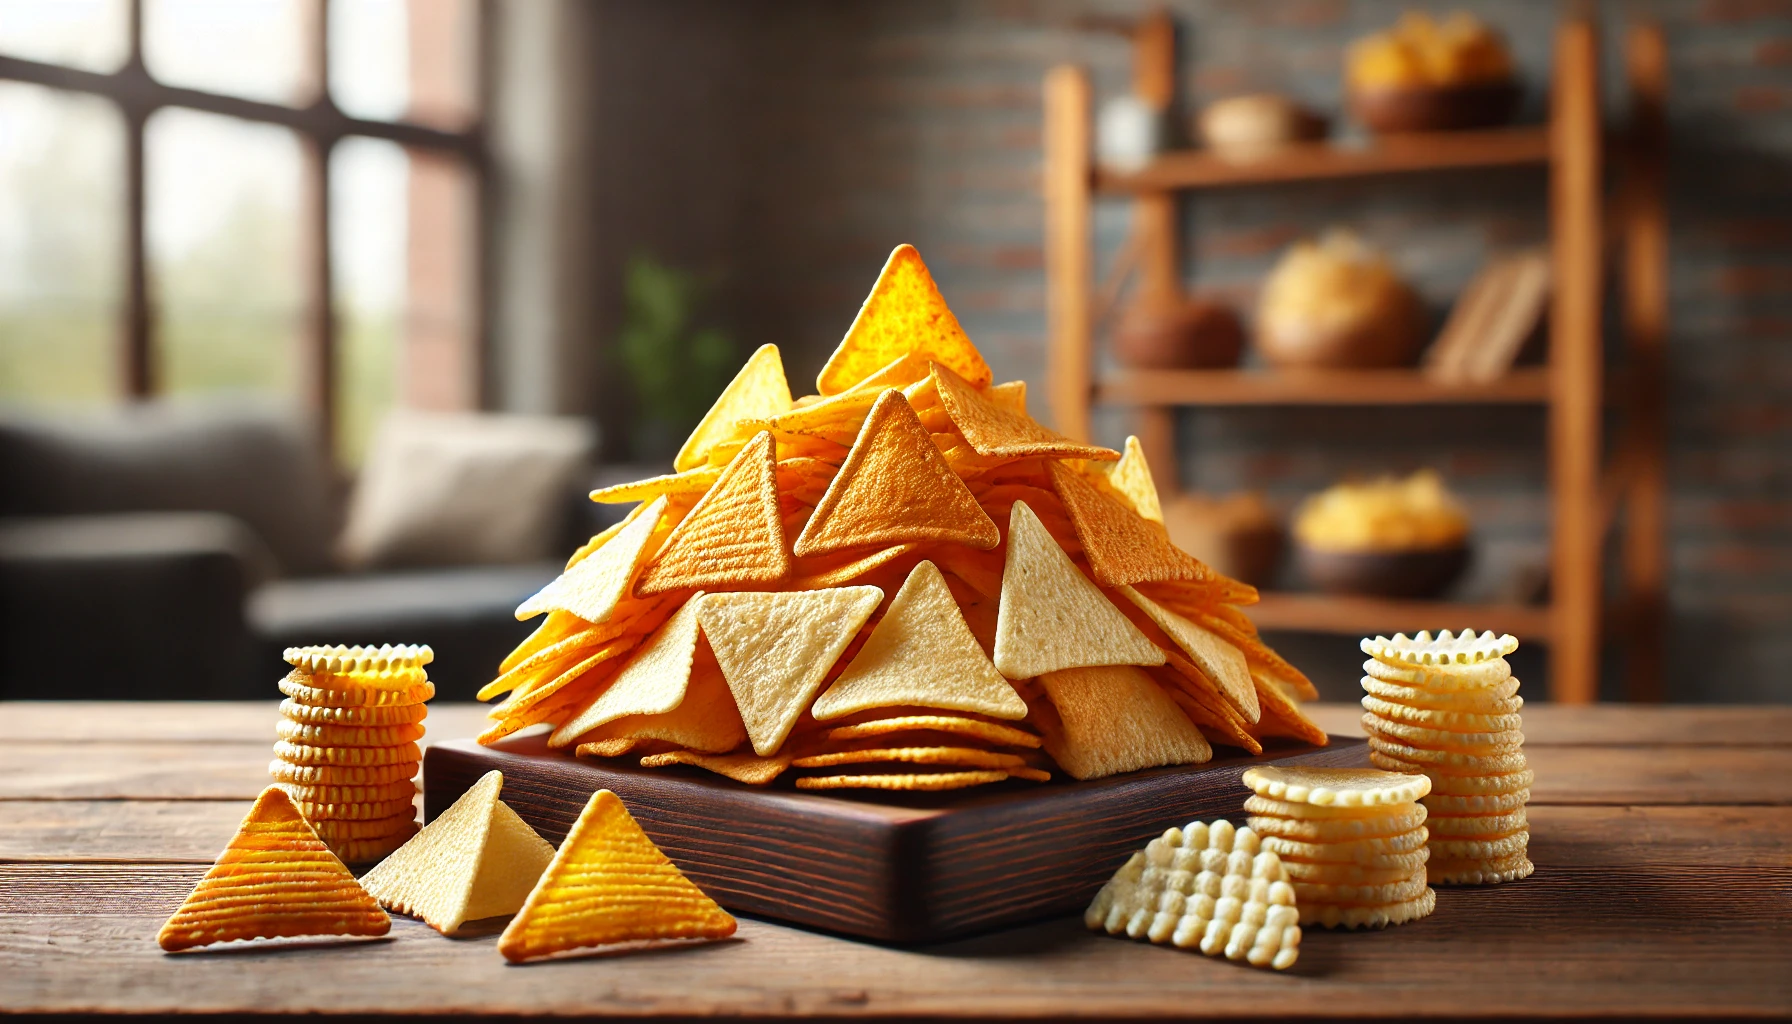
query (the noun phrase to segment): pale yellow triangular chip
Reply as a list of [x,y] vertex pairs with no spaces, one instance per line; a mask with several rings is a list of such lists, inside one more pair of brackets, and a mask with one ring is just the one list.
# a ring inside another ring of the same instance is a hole
[[662,495],[637,511],[625,527],[594,553],[578,562],[521,605],[516,612],[516,618],[523,620],[544,612],[559,610],[568,612],[589,623],[600,624],[607,621],[619,602],[629,593],[645,547],[666,507],[667,499]]
[[694,595],[637,650],[608,687],[593,696],[551,735],[548,746],[557,748],[569,745],[583,734],[607,722],[629,715],[663,713],[677,707],[684,699],[699,635],[697,614],[701,593]]
[[701,600],[699,620],[738,707],[755,752],[764,757],[777,751],[824,681],[825,676],[884,597],[878,587],[856,586],[817,591],[711,594]]
[[790,410],[792,402],[788,384],[777,346],[767,343],[756,350],[719,397],[686,441],[674,460],[674,469],[681,473],[705,465],[710,447],[731,437],[737,421],[766,419]]
[[1150,468],[1145,458],[1141,444],[1136,436],[1128,435],[1119,462],[1091,464],[1088,469],[1105,481],[1112,490],[1123,498],[1132,509],[1144,518],[1160,524],[1164,522],[1159,496]]
[[1027,705],[986,656],[959,611],[939,569],[931,561],[922,561],[914,568],[859,651],[831,687],[816,700],[811,712],[817,721],[827,721],[872,708],[901,706],[942,708],[982,714],[1001,719],[1024,719]]
[[388,933],[391,919],[319,837],[283,789],[270,785],[260,795],[217,860],[157,935],[159,946],[170,952],[226,941],[307,936],[378,936]]
[[894,249],[843,341],[830,358],[818,378],[818,392],[824,396],[842,393],[900,356],[912,353],[926,356],[953,369],[977,387],[986,387],[991,381],[990,369],[965,334],[914,247],[903,243]]
[[1040,680],[1053,712],[1036,715],[1047,752],[1068,773],[1077,779],[1091,779],[1154,766],[1207,762],[1212,756],[1211,746],[1170,696],[1143,670],[1129,666],[1102,666],[1047,673]]
[[986,551],[1000,543],[1000,532],[963,482],[948,465],[900,392],[883,392],[865,421],[854,445],[793,546],[796,556],[808,557],[861,546],[899,544],[909,542],[955,542]]
[[554,855],[554,849],[500,799],[503,780],[501,771],[489,771],[439,816],[361,879],[363,886],[388,909],[418,917],[444,934],[454,934],[465,922],[516,913]]
[[930,369],[939,398],[953,424],[979,455],[1000,458],[1074,458],[1112,461],[1120,457],[1118,453],[1102,447],[1075,442],[1046,428],[1022,413],[1017,413],[994,403],[949,368],[933,362]]
[[1118,590],[1142,610],[1182,649],[1205,676],[1219,687],[1222,694],[1245,719],[1254,724],[1259,720],[1260,710],[1256,687],[1252,680],[1248,663],[1242,651],[1204,627],[1164,607],[1130,586],[1122,586]]
[[724,938],[736,932],[736,921],[692,882],[653,844],[614,793],[603,789],[594,793],[520,910],[500,937],[498,949],[509,961],[520,962],[574,949],[637,941]]
[[720,753],[732,750],[747,741],[748,736],[730,690],[707,643],[699,643],[682,700],[675,708],[656,714],[635,714],[613,720],[580,736],[579,754],[609,749],[621,741],[630,741],[629,749],[641,741],[654,740],[701,752]]
[[709,587],[734,587],[775,582],[789,576],[791,561],[784,540],[775,467],[775,446],[770,431],[762,431],[737,453],[717,481],[671,533],[651,563],[643,570],[635,591],[643,596],[675,590]]
[[1064,669],[1104,665],[1162,665],[1165,654],[1122,614],[1075,566],[1024,501],[1015,501],[1011,514],[995,644],[994,665],[1009,679],[1025,679]]

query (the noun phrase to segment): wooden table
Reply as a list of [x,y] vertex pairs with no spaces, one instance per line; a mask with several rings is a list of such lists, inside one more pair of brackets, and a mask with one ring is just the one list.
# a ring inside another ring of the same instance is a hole
[[[1530,1018],[1585,1016],[1746,1017],[1792,1014],[1792,708],[1526,708],[1527,752],[1538,776],[1531,807],[1533,878],[1507,887],[1442,890],[1431,919],[1379,933],[1307,932],[1299,965],[1283,975],[1084,931],[1079,920],[1061,919],[923,949],[883,947],[748,919],[735,940],[717,945],[511,967],[494,952],[495,936],[453,940],[399,917],[388,940],[164,956],[154,933],[208,865],[264,783],[275,714],[273,702],[221,705],[0,703],[0,1013],[585,1014],[630,1017],[1024,1017],[1185,1018],[1419,1016]],[[427,721],[437,739],[471,735],[480,709],[446,704]],[[1317,709],[1332,732],[1355,732],[1356,709],[1337,704]]]

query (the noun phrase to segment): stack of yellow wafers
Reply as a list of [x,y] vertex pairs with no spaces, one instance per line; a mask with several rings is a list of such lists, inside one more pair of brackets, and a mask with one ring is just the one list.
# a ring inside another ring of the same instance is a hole
[[366,863],[384,858],[416,833],[415,782],[422,754],[417,742],[424,734],[425,702],[435,693],[424,668],[434,657],[429,646],[287,648],[283,658],[295,668],[278,685],[284,696],[270,773],[330,849],[345,863]]
[[1429,812],[1429,876],[1431,883],[1492,884],[1526,878],[1534,869],[1528,858],[1528,821],[1525,808],[1533,778],[1522,749],[1519,685],[1504,657],[1518,647],[1513,636],[1466,630],[1454,636],[1447,629],[1432,637],[1428,632],[1362,641],[1362,650],[1372,657],[1365,664],[1363,719],[1374,765],[1390,770],[1425,774],[1433,783],[1424,803]]
[[1278,855],[1295,891],[1301,925],[1354,928],[1400,924],[1427,916],[1435,907],[1435,892],[1427,886],[1426,809],[1416,802],[1429,791],[1429,780],[1423,775],[1396,774],[1372,769],[1335,769],[1267,766],[1247,769],[1242,780],[1254,794],[1245,801],[1249,828],[1262,836],[1262,849]]

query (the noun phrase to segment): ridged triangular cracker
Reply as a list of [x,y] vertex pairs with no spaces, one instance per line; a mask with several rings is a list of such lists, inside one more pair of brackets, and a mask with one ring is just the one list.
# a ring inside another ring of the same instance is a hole
[[635,510],[626,526],[594,553],[579,561],[519,607],[515,616],[521,621],[543,612],[559,610],[568,612],[589,623],[598,624],[606,622],[633,583],[643,550],[666,508],[667,498],[662,496]]
[[1197,559],[1174,546],[1162,525],[1150,521],[1116,498],[1104,493],[1078,471],[1056,461],[1047,463],[1048,474],[1073,525],[1095,577],[1103,586],[1114,587],[1146,581],[1186,580],[1200,582],[1215,582],[1221,577]]
[[952,422],[979,455],[1003,458],[1076,458],[1108,461],[1118,459],[1120,454],[1106,448],[1075,442],[1047,429],[1023,413],[1014,412],[993,402],[949,368],[933,363],[930,370],[941,402]]
[[741,420],[762,420],[790,410],[792,402],[788,384],[776,345],[766,344],[757,349],[712,406],[681,448],[674,460],[674,468],[681,473],[705,465],[710,447],[733,436],[734,424]]
[[966,624],[939,569],[931,561],[922,561],[912,570],[882,618],[841,676],[814,704],[811,714],[821,722],[873,708],[902,706],[942,708],[977,713],[1004,719],[1023,719],[1027,713],[1026,704],[993,665]]
[[1040,678],[1054,714],[1037,715],[1046,750],[1064,771],[1079,779],[1091,779],[1148,767],[1206,762],[1213,755],[1210,745],[1170,696],[1143,670],[1129,666],[1106,666],[1055,671]]
[[993,663],[1009,679],[1024,679],[1059,670],[1098,665],[1162,665],[1166,655],[1121,613],[1075,566],[1024,501],[1015,501],[1012,508]]
[[633,654],[610,685],[592,697],[551,735],[548,746],[557,748],[569,745],[581,735],[609,721],[629,715],[663,713],[677,707],[684,700],[698,638],[697,604],[702,594],[694,595]]
[[986,551],[1000,543],[1000,532],[961,479],[952,470],[900,392],[885,391],[867,417],[849,454],[795,543],[795,555],[807,557],[860,546],[899,544],[912,541],[957,542]]
[[1089,465],[1089,471],[1098,475],[1142,517],[1160,524],[1165,523],[1159,497],[1150,468],[1145,458],[1141,444],[1136,436],[1128,435],[1122,455],[1118,462]]
[[602,790],[595,792],[521,909],[501,936],[497,948],[509,961],[518,962],[579,948],[652,940],[726,938],[736,931],[736,921],[680,872],[649,839],[613,792]]
[[552,858],[555,850],[501,800],[502,773],[490,770],[437,818],[362,878],[362,885],[388,909],[418,917],[444,934],[453,934],[464,922],[516,913]]
[[913,246],[904,243],[893,250],[844,339],[819,375],[817,388],[824,397],[845,391],[899,357],[911,353],[924,355],[949,367],[978,387],[988,386],[992,376],[988,366],[967,337]]
[[699,614],[702,629],[714,651],[756,753],[765,757],[777,751],[820,687],[830,669],[884,597],[878,587],[854,586],[817,591],[709,594],[702,599]]
[[1246,720],[1254,724],[1260,718],[1260,705],[1246,658],[1240,650],[1204,627],[1167,609],[1130,586],[1117,589],[1148,615],[1188,656],[1201,673],[1218,686],[1221,693]]
[[271,786],[262,792],[219,858],[157,935],[160,946],[170,952],[226,941],[299,936],[378,936],[388,933],[391,921],[375,900],[318,837],[283,790]]
[[717,481],[670,534],[652,563],[643,571],[635,592],[643,596],[674,590],[778,582],[790,573],[790,555],[786,549],[780,513],[773,438],[769,431],[762,431],[740,450]]

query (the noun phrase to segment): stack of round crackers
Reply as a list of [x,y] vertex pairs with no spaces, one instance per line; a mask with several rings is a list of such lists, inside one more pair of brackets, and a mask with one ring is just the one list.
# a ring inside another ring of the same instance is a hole
[[1529,833],[1525,807],[1533,778],[1522,749],[1519,685],[1504,657],[1518,647],[1513,636],[1466,630],[1455,636],[1448,629],[1432,637],[1428,632],[1362,641],[1362,650],[1367,654],[1363,721],[1374,765],[1392,771],[1421,773],[1432,781],[1424,803],[1429,813],[1429,878],[1432,883],[1493,884],[1524,878],[1535,870],[1527,855]]
[[1417,803],[1431,788],[1426,776],[1367,769],[1335,769],[1267,766],[1247,769],[1242,781],[1254,794],[1245,801],[1249,827],[1262,837],[1262,848],[1279,856],[1296,893],[1301,925],[1354,928],[1400,924],[1427,916],[1435,908],[1435,893],[1427,885],[1426,808]]
[[288,648],[283,658],[295,668],[278,684],[284,699],[270,773],[327,845],[345,863],[366,863],[384,858],[416,833],[415,782],[422,756],[418,742],[424,735],[425,702],[435,693],[424,668],[434,657],[428,646],[334,647]]

